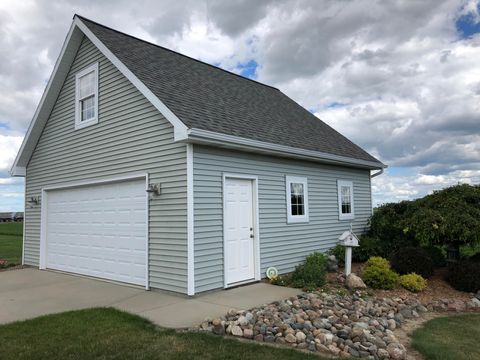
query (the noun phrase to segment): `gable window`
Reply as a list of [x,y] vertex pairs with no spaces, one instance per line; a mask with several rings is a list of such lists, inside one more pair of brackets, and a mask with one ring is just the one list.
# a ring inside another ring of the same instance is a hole
[[341,220],[345,220],[354,219],[354,214],[353,191],[353,184],[351,181],[337,180],[338,190],[338,196],[339,218]]
[[98,64],[97,62],[76,74],[76,106],[75,125],[75,129],[79,129],[98,123]]
[[302,177],[298,177],[286,176],[286,187],[287,209],[287,223],[307,222],[309,221],[308,206],[308,195],[307,178]]

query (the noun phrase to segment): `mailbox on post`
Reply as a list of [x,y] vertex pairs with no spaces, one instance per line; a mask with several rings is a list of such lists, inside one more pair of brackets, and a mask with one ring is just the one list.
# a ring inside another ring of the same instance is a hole
[[350,225],[350,229],[349,231],[345,231],[339,238],[340,245],[345,246],[345,276],[348,276],[351,272],[352,250],[353,247],[357,247],[360,246],[358,237],[354,234]]

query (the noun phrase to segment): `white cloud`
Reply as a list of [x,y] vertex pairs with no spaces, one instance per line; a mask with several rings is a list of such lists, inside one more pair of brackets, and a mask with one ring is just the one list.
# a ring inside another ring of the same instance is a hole
[[479,21],[478,1],[469,0],[381,1],[358,0],[354,2],[341,2],[332,0],[258,1],[251,0],[167,1],[145,0],[138,2],[123,0],[93,1],[2,0],[0,4],[0,127],[9,126],[0,139],[0,178],[11,162],[42,93],[74,13],[78,13],[120,30],[234,71],[240,71],[238,64],[254,59],[259,64],[256,73],[259,80],[278,87],[329,124],[391,166],[407,168],[408,176],[392,172],[374,179],[374,195],[379,201],[396,200],[420,196],[437,186],[444,186],[458,182],[478,182],[480,167],[480,69],[480,34],[462,40],[455,27],[455,19],[470,13],[474,21]]
[[16,156],[18,150],[21,144],[23,137],[21,136],[12,136],[4,135],[0,134],[0,173],[5,170],[9,170]]

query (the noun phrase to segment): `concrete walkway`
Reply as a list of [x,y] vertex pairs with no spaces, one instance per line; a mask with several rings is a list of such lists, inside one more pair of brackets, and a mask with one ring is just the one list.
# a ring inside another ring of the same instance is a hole
[[160,326],[172,328],[186,328],[198,325],[207,317],[214,318],[225,314],[230,309],[243,310],[263,304],[282,299],[298,294],[299,290],[259,283],[227,290],[222,290],[192,298],[188,298],[155,291],[147,291],[137,288],[110,283],[102,281],[55,272],[27,268],[25,269],[0,272],[0,323],[6,323],[64,311],[96,307],[110,306],[136,314],[149,319]]

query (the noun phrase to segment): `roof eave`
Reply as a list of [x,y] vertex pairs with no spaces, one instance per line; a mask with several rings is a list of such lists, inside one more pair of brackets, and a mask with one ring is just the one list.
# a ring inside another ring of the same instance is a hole
[[324,163],[374,170],[387,168],[388,166],[380,162],[369,161],[322,152],[298,148],[272,143],[224,134],[200,129],[192,128],[187,130],[187,142],[220,147],[235,149],[249,152],[253,152],[283,157],[294,158]]

